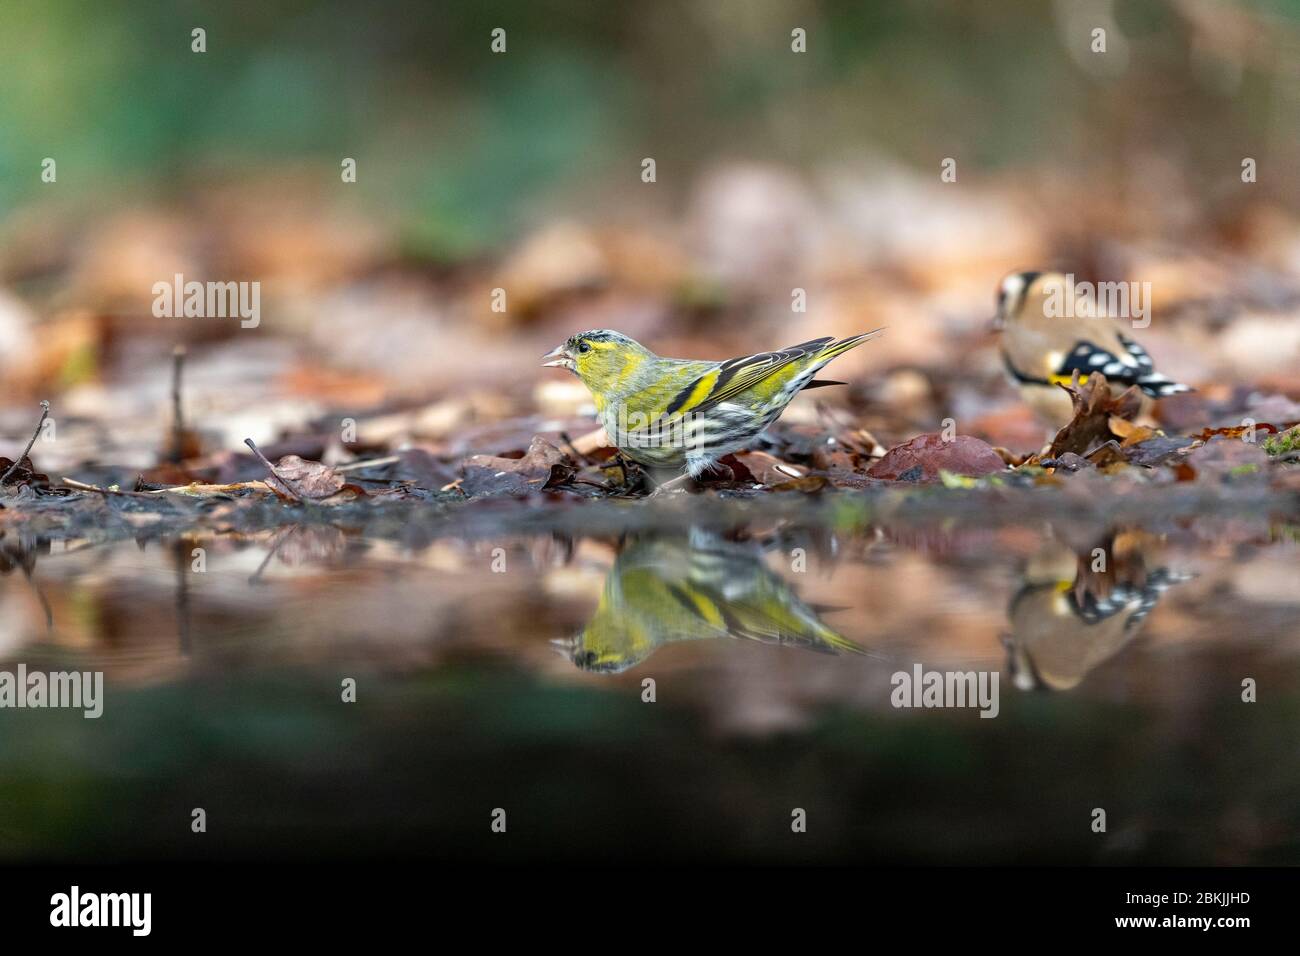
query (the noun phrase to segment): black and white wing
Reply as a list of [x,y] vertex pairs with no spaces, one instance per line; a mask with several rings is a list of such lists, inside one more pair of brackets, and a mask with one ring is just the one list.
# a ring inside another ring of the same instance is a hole
[[1063,360],[1056,374],[1068,379],[1076,370],[1082,376],[1100,372],[1109,382],[1137,386],[1147,395],[1157,398],[1192,390],[1189,386],[1175,382],[1154,369],[1152,359],[1140,344],[1121,335],[1118,340],[1124,348],[1117,354],[1086,340],[1079,340]]

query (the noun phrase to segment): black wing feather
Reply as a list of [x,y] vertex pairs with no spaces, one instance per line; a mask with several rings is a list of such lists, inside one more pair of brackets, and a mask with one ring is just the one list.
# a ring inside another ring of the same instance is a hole
[[1118,355],[1087,340],[1078,341],[1062,362],[1056,374],[1068,377],[1077,371],[1082,376],[1100,372],[1110,382],[1139,387],[1148,396],[1159,397],[1192,390],[1187,386],[1177,383],[1154,370],[1152,360],[1141,345],[1125,337],[1119,336],[1126,353]]

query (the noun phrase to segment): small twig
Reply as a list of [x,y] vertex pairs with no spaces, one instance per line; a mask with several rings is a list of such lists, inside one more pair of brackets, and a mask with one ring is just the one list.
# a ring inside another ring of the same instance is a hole
[[289,494],[293,498],[299,503],[303,503],[304,497],[294,486],[277,472],[274,466],[259,449],[251,438],[246,438],[245,443],[273,476]]
[[61,477],[59,481],[61,486],[75,490],[94,492],[106,495],[115,495],[148,498],[152,496],[148,493],[125,491],[115,488],[107,488],[85,483],[72,479]]
[[219,495],[232,495],[245,491],[270,491],[271,487],[264,481],[259,479],[250,481],[225,484],[208,484],[196,482],[185,485],[167,486],[148,490],[141,493],[152,496],[168,494],[179,494],[194,497],[201,497]]
[[90,491],[105,493],[111,493],[109,489],[103,488],[64,477],[59,480],[61,485],[77,490]]
[[612,493],[616,490],[606,483],[600,481],[579,476],[574,476],[568,480],[572,484],[577,484],[586,485],[598,488],[608,493]]
[[560,431],[559,436],[563,443],[576,459],[586,464],[590,464],[594,462],[590,457],[577,449],[567,431]]
[[179,463],[184,458],[185,430],[181,398],[182,390],[182,374],[186,350],[183,345],[177,345],[173,352],[172,385],[173,425],[173,437],[171,459],[174,463]]
[[340,465],[334,467],[334,472],[349,472],[366,468],[383,466],[400,462],[402,458],[398,455],[391,455],[386,457],[369,460],[356,461]]
[[44,423],[50,413],[50,406],[48,401],[41,401],[42,414],[35,430],[24,451],[15,459],[11,465],[0,478],[0,486],[4,485],[9,478],[19,467],[21,463],[29,454],[37,438],[40,434]]

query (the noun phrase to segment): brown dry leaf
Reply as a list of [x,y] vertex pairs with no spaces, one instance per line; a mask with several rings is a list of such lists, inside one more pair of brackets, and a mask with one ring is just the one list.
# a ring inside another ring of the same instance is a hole
[[1118,416],[1112,415],[1108,423],[1111,433],[1121,440],[1122,447],[1129,447],[1156,437],[1160,433],[1155,429],[1144,425],[1140,425]]
[[[331,497],[344,489],[346,482],[334,469],[319,462],[305,460],[295,455],[288,455],[281,458],[276,465],[276,474],[266,478],[266,483],[281,497],[290,500],[301,498],[319,501]],[[291,486],[286,489],[284,482]]]
[[458,487],[470,497],[510,496],[523,497],[564,482],[574,475],[575,470],[569,458],[555,446],[540,437],[535,436],[523,458],[505,458],[483,455],[476,455],[466,459],[463,465],[464,475]]
[[[5,487],[16,489],[26,485],[36,489],[47,489],[49,485],[48,475],[35,472],[33,464],[29,456],[24,456],[19,465],[5,481]],[[0,455],[0,477],[4,476],[13,465],[13,461]]]
[[1216,428],[1205,428],[1198,434],[1191,437],[1207,442],[1216,436],[1231,439],[1241,439],[1249,434],[1257,435],[1261,432],[1269,434],[1276,434],[1279,430],[1277,426],[1267,423],[1259,423],[1252,425],[1244,425]]
[[817,470],[837,475],[863,473],[865,469],[862,464],[862,456],[845,448],[840,444],[832,445],[826,444],[815,446],[810,456],[813,467]]
[[1085,459],[1101,470],[1112,465],[1122,465],[1128,463],[1119,444],[1112,439],[1098,446],[1086,455]]
[[1113,417],[1130,423],[1141,409],[1141,391],[1135,386],[1129,388],[1117,397],[1113,396],[1106,380],[1100,373],[1093,373],[1083,385],[1062,386],[1071,396],[1074,406],[1074,413],[1070,422],[1056,434],[1047,457],[1058,458],[1067,452],[1086,455],[1098,445],[1110,440],[1114,434],[1110,425]]
[[881,479],[911,481],[938,480],[940,471],[971,477],[978,477],[1006,470],[1006,465],[1001,456],[987,443],[971,436],[959,435],[949,440],[936,433],[921,435],[891,449],[866,471],[868,476]]
[[794,491],[809,494],[819,492],[831,482],[823,475],[806,475],[770,486],[768,490],[775,492],[781,492]]
[[738,452],[732,457],[749,472],[755,482],[767,487],[782,485],[806,477],[807,470],[785,462],[768,453],[757,451]]

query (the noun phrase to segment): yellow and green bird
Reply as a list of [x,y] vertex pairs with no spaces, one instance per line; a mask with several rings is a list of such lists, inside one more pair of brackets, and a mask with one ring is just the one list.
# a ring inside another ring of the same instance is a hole
[[878,334],[881,329],[839,340],[827,336],[776,351],[758,353],[720,362],[664,358],[624,334],[610,330],[593,330],[575,335],[546,355],[544,365],[572,370],[593,393],[598,416],[611,441],[631,459],[650,468],[684,470],[694,479],[710,469],[722,456],[749,446],[780,414],[801,389],[836,383],[815,381],[814,375],[831,360]]
[[829,653],[866,654],[864,650],[822,622],[814,608],[804,603],[787,583],[766,566],[758,551],[695,527],[686,535],[676,532],[638,535],[625,544],[607,577],[598,606],[581,633],[555,642],[577,667],[586,670],[616,674],[638,664],[665,643],[729,637],[761,642],[793,645]]

